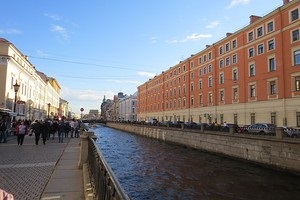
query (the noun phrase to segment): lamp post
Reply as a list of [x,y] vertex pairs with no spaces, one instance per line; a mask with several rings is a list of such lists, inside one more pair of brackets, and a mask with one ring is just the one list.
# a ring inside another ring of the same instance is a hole
[[51,104],[49,102],[48,104],[48,118],[49,120],[50,108]]
[[16,80],[16,83],[13,85],[15,94],[14,107],[14,111],[13,109],[14,114],[13,121],[14,123],[16,121],[16,117],[15,114],[16,110],[17,96],[18,91],[20,87],[20,86],[17,82]]

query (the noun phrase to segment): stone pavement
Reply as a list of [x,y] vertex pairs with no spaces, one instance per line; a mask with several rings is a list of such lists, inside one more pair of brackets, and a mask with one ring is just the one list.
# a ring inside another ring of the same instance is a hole
[[8,143],[0,143],[0,188],[14,195],[15,200],[51,200],[55,199],[72,200],[79,200],[84,199],[84,193],[82,169],[78,169],[78,164],[80,153],[79,138],[65,138],[63,143],[58,143],[58,137],[46,141],[46,145],[43,145],[41,139],[39,145],[35,145],[34,136],[25,136],[24,142],[22,146],[17,146],[16,136],[10,136]]

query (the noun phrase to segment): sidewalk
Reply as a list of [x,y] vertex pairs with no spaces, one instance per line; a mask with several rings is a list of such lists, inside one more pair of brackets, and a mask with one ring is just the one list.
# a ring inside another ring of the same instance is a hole
[[25,136],[24,143],[22,146],[18,146],[16,139],[13,135],[7,143],[0,143],[0,188],[14,195],[15,200],[40,200],[60,199],[67,200],[80,200],[84,199],[84,193],[82,169],[78,169],[78,164],[80,151],[79,140],[78,138],[65,138],[63,143],[58,143],[58,138],[47,140],[45,145],[43,145],[41,139],[39,145],[35,145],[34,136]]

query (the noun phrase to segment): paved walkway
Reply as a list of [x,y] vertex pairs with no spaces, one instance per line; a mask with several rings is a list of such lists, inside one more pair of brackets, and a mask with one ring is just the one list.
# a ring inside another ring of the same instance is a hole
[[24,143],[22,146],[18,146],[16,139],[13,135],[7,143],[0,143],[0,188],[14,195],[15,200],[52,200],[56,199],[71,200],[80,200],[84,199],[83,178],[82,170],[77,167],[79,159],[80,149],[78,138],[65,138],[64,143],[58,143],[58,138],[47,140],[46,145],[43,145],[41,140],[39,145],[35,145],[34,136],[25,136]]

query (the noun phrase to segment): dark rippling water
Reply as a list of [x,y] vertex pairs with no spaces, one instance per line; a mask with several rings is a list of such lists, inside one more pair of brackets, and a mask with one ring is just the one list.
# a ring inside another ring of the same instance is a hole
[[208,199],[221,200],[225,199],[254,200],[292,200],[300,199],[300,177],[292,174],[260,167],[249,163],[237,161],[203,152],[135,135],[101,126],[93,130],[98,137],[97,142],[99,148],[121,184],[131,199],[135,200],[154,199],[152,200],[175,199],[191,199],[204,200]]

